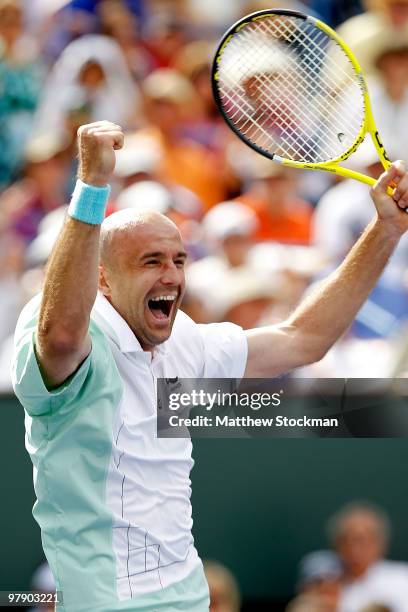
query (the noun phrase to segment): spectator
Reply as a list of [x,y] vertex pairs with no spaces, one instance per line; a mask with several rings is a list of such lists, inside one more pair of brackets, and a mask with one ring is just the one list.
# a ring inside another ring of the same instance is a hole
[[202,2],[202,0],[188,0],[190,15],[195,22],[218,32],[225,30],[228,26],[239,18],[245,4],[245,0],[225,0],[221,3],[216,0],[207,0],[207,2]]
[[[203,220],[203,226],[205,235],[209,248],[217,253],[219,265],[223,262],[222,269],[246,265],[249,251],[253,243],[253,239],[258,227],[258,222],[256,216],[251,209],[243,204],[232,202],[224,202],[219,204],[206,214]],[[200,264],[204,264],[203,260]]]
[[144,47],[140,39],[141,26],[140,21],[135,13],[131,11],[128,5],[123,0],[106,0],[99,5],[99,14],[101,22],[101,29],[102,33],[113,38],[119,45],[126,60],[129,69],[135,80],[139,83],[155,66],[154,61],[150,54]]
[[210,612],[238,612],[241,608],[241,599],[237,582],[230,570],[219,562],[211,561],[204,561],[204,569],[210,592]]
[[384,32],[391,31],[396,44],[405,44],[408,31],[408,0],[363,0],[366,11],[347,20],[338,28],[338,32],[351,47],[362,65],[365,72],[372,72],[374,67],[370,61],[370,57],[366,61],[366,53],[367,49],[376,49],[378,44],[381,48],[381,41]]
[[127,135],[123,149],[117,152],[116,157],[115,177],[119,183],[119,189],[125,189],[140,181],[149,180],[158,180],[158,171],[161,155],[159,146],[155,143],[149,137],[145,138],[136,134],[135,136]]
[[218,285],[217,295],[214,301],[218,314],[217,320],[226,320],[241,326],[244,330],[262,326],[268,322],[262,323],[273,306],[285,296],[284,289],[281,285],[279,275],[271,278],[266,277],[262,270],[255,269],[249,266],[244,266],[239,268],[233,268],[228,271],[222,280],[222,284]]
[[89,34],[69,44],[56,62],[46,83],[35,122],[35,133],[41,134],[59,130],[66,125],[67,115],[75,109],[82,114],[81,120],[85,119],[89,121],[109,120],[125,126],[130,125],[137,111],[138,95],[121,50],[114,40],[106,36]]
[[[160,167],[161,155],[159,146],[151,138],[136,134],[127,138],[126,143],[122,150],[117,153],[117,161],[115,175],[118,181],[119,192],[116,202],[117,208],[150,206],[151,204],[135,186],[139,183],[151,182],[160,183]],[[172,218],[180,227],[180,221],[186,219],[202,219],[202,204],[194,193],[178,184],[166,182],[161,187],[169,192],[174,206],[159,206],[154,208],[163,212],[171,208],[180,213],[180,219]]]
[[43,69],[38,53],[38,46],[35,40],[25,32],[23,21],[23,13],[21,3],[17,0],[0,0],[0,81],[1,85],[0,104],[0,189],[8,185],[17,175],[23,159],[24,148],[32,127],[33,115],[37,104],[43,77]]
[[171,67],[174,59],[180,51],[189,41],[188,23],[183,16],[178,13],[176,7],[169,4],[165,11],[157,12],[154,17],[146,25],[144,38],[145,42],[145,46],[153,60],[154,68],[158,69]]
[[[208,212],[203,219],[204,241],[209,252],[207,256],[198,261],[191,264],[187,270],[188,286],[191,294],[199,296],[215,321],[225,310],[226,305],[225,284],[231,277],[229,273],[232,269],[239,270],[247,266],[249,253],[253,243],[253,237],[257,227],[257,220],[255,214],[245,205],[232,202],[225,202],[217,205]],[[232,296],[230,292],[228,298],[230,304]],[[251,275],[247,273],[246,278]],[[241,277],[241,287],[243,282]]]
[[174,68],[180,71],[192,84],[201,102],[201,117],[196,117],[193,124],[187,126],[186,134],[193,139],[211,150],[221,152],[225,147],[230,137],[230,132],[222,118],[214,101],[211,82],[211,64],[214,44],[202,40],[193,42],[183,47],[174,60]]
[[2,306],[2,310],[0,320],[0,346],[12,332],[15,326],[17,319],[17,314],[24,304],[21,277],[24,267],[24,245],[21,239],[11,232],[8,233],[4,232],[0,236],[0,302]]
[[[287,318],[294,310],[316,275],[320,274],[327,267],[327,260],[319,249],[313,247],[289,245],[275,242],[263,242],[255,245],[251,250],[249,256],[249,265],[260,271],[270,283],[273,278],[279,289],[277,299],[272,308],[265,313],[265,317],[259,321],[258,325],[277,323]],[[296,370],[296,377],[300,370]]]
[[249,188],[236,200],[249,206],[257,215],[259,226],[254,238],[260,241],[276,241],[288,243],[308,244],[310,240],[313,211],[312,206],[299,196],[296,171],[258,156],[252,169],[252,180]]
[[406,33],[400,34],[388,25],[383,25],[380,31],[365,40],[364,47],[356,52],[359,60],[362,64],[368,77],[368,82],[374,117],[389,157],[393,159],[408,159],[407,131],[408,111],[408,25]]
[[96,15],[80,7],[75,7],[70,3],[63,0],[32,0],[29,6],[25,6],[25,13],[30,24],[41,42],[41,48],[44,61],[48,67],[52,67],[63,51],[71,42],[85,35],[96,33],[98,26]]
[[[31,582],[31,587],[33,591],[42,594],[46,594],[52,596],[55,594],[55,583],[54,578],[48,563],[44,562],[34,572]],[[38,604],[35,608],[31,608],[29,612],[53,612],[55,608],[54,601],[50,597],[50,601],[46,601]]]
[[340,594],[341,585],[341,581],[343,570],[337,555],[329,551],[317,551],[308,554],[301,561],[299,565],[298,588],[299,596],[292,602],[289,605],[286,612],[337,612]]
[[26,151],[26,160],[22,179],[9,187],[0,197],[0,230],[5,231],[11,231],[21,237],[28,243],[36,237],[40,221],[47,213],[64,204],[66,200],[66,185],[69,173],[69,161],[67,157],[67,143],[63,136],[57,132],[51,132],[43,137],[31,140]]
[[[345,180],[340,182],[326,192],[317,205],[313,224],[314,244],[324,252],[333,267],[343,258],[375,213],[373,209],[367,188],[364,184],[351,180]],[[358,316],[352,329],[354,333],[364,337],[389,337],[404,322],[408,309],[408,293],[401,280],[404,276],[408,259],[408,238],[403,237],[384,271],[382,277]],[[370,139],[367,139],[350,161],[356,169],[377,179],[383,168],[378,160],[378,156]]]
[[227,197],[229,177],[223,158],[193,140],[185,135],[187,125],[191,124],[200,113],[201,103],[190,81],[173,69],[162,69],[154,72],[144,81],[143,88],[146,116],[148,123],[143,129],[139,131],[139,135],[149,139],[159,148],[161,155],[159,167],[159,176],[163,181],[182,185],[189,189],[199,197],[206,209]]
[[344,565],[344,584],[340,600],[339,612],[360,612],[364,606],[379,604],[388,606],[395,612],[406,612],[408,597],[408,564],[385,560],[390,538],[390,526],[388,518],[382,510],[367,503],[353,503],[341,509],[329,522],[328,529],[331,541]]

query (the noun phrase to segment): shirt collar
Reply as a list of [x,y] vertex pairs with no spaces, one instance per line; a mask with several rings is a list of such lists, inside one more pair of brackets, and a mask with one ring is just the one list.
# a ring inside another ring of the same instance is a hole
[[[140,352],[144,352],[137,338],[127,323],[123,318],[111,304],[102,293],[98,292],[96,300],[93,309],[92,316],[95,321],[118,347],[122,353]],[[167,342],[164,343],[154,348],[154,354],[167,354]]]

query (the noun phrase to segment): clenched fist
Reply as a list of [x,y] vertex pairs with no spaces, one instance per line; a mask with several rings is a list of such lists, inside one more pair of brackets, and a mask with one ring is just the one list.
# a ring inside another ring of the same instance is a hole
[[81,126],[78,130],[78,142],[79,162],[78,177],[85,183],[97,186],[103,186],[110,182],[115,166],[116,160],[114,151],[122,148],[124,140],[124,135],[122,129],[119,125],[106,121],[101,121]]
[[393,163],[388,170],[382,174],[371,191],[371,196],[375,204],[379,219],[389,228],[390,232],[400,236],[408,230],[408,216],[407,212],[408,204],[408,175],[404,162],[400,160]]

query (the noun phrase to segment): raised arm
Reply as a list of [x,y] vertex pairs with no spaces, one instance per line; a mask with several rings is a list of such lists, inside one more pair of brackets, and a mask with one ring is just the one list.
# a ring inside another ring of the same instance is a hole
[[85,185],[78,183],[63,228],[51,255],[47,268],[36,337],[36,353],[46,385],[51,388],[59,385],[75,371],[91,350],[91,342],[88,332],[90,314],[97,294],[100,223],[109,193],[107,186],[115,166],[115,150],[123,146],[123,134],[120,126],[104,121],[79,127],[78,134],[79,166],[78,177]]
[[[250,330],[247,333],[249,352],[245,377],[274,377],[298,367],[320,360],[327,351],[348,328],[376,283],[403,233],[408,229],[408,215],[404,210],[408,205],[408,175],[402,162],[397,162],[385,174],[384,172],[371,192],[377,211],[377,215],[340,266],[298,307],[290,318],[279,325]],[[399,184],[392,198],[387,195],[387,186],[392,182]]]

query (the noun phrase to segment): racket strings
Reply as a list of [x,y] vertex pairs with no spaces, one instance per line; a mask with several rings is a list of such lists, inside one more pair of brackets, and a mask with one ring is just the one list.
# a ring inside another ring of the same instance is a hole
[[[304,40],[302,40],[303,31],[299,30],[300,36],[298,37],[299,41],[303,43],[311,41],[316,50],[308,49],[308,53],[317,61],[321,64],[323,58],[317,54],[316,49],[322,51],[321,45],[327,46],[328,40],[330,46],[325,54],[324,61],[323,75],[327,84],[332,90],[337,92],[336,95],[330,95],[331,99],[335,101],[338,100],[338,95],[345,91],[349,92],[349,88],[354,86],[357,89],[362,101],[360,85],[356,83],[354,70],[350,61],[339,46],[331,41],[323,31],[317,30],[318,34],[314,41],[312,37],[304,35]],[[355,132],[361,128],[363,117],[361,113],[355,114],[355,106],[351,104],[351,98],[345,95],[342,104],[342,109],[349,112],[349,119],[354,121],[350,135],[353,141]],[[322,79],[313,81],[313,86],[317,89],[319,94],[326,97],[327,93],[322,85]],[[305,77],[309,78],[309,74],[300,63],[300,68]],[[345,59],[349,70],[347,71],[341,66]],[[340,55],[340,59],[336,61],[332,55]],[[315,26],[311,26],[313,32],[317,32]],[[328,77],[332,77],[330,82]],[[313,65],[312,70],[316,69]]]
[[[270,132],[263,128],[261,123],[268,113],[265,110],[260,117],[256,121],[250,113],[245,112],[246,119],[245,123],[240,125],[241,131],[245,132],[248,125],[254,124],[265,138],[263,141],[258,143],[259,145],[267,148],[268,141],[273,146],[275,143]],[[298,144],[299,151],[305,155],[307,155],[311,153],[316,154],[316,146],[309,147],[304,142],[302,147],[299,134],[296,137],[290,134],[290,127],[289,123],[284,121],[284,116],[280,116],[279,125],[283,137],[286,136],[290,144],[294,145]],[[267,102],[267,97],[270,92],[268,88],[262,87],[261,83],[260,91],[267,95],[263,99],[263,101]],[[309,117],[298,108],[298,113],[302,114],[302,118],[308,123]],[[281,104],[283,111],[290,112],[290,107],[283,102]],[[316,134],[323,136],[323,129],[315,126]],[[233,121],[239,113],[238,110],[231,117]],[[321,106],[320,111],[326,110]],[[256,141],[256,136],[252,138]]]
[[[279,33],[293,36],[291,43],[295,41],[301,43],[304,49],[307,49],[307,59],[311,59],[316,62],[311,67],[313,70],[322,63],[322,53],[331,41],[325,32],[317,28],[311,23],[302,21],[300,26],[291,30],[283,23],[284,28],[279,30]],[[351,79],[350,71],[346,71],[339,62],[334,61],[330,54],[325,55],[325,69],[334,77],[334,81],[338,83],[340,74],[347,80]],[[275,32],[266,21],[262,22],[265,27],[265,33],[275,36]],[[347,62],[351,67],[351,63],[345,55]],[[261,21],[259,26],[263,27]]]
[[[284,28],[279,32],[292,35],[291,44],[297,43],[304,48],[307,42],[307,61],[311,59],[313,63],[307,71],[302,64],[302,61],[298,62],[297,67],[305,78],[307,86],[303,88],[304,98],[309,102],[309,110],[311,107],[313,117],[320,115],[328,114],[327,104],[323,102],[316,93],[324,94],[320,98],[324,97],[324,101],[327,102],[327,91],[324,91],[320,80],[310,81],[310,68],[314,73],[322,62],[322,42],[327,46],[327,35],[321,31],[312,26],[312,33],[318,32],[315,41],[309,33],[297,28],[299,30],[289,29],[283,21]],[[327,54],[326,59],[331,59],[331,64],[338,68],[337,75],[327,60],[325,63],[325,76],[335,76],[330,85],[333,89],[339,82],[339,76],[347,79],[349,84],[354,83],[353,77],[343,69],[342,70],[339,62],[334,62]],[[350,145],[354,142],[356,131],[361,127],[361,121],[358,120],[350,124],[352,129],[348,129]],[[264,22],[260,22],[259,25],[261,30],[265,33],[274,34],[269,25]],[[296,109],[302,113],[302,118],[306,120],[308,119],[306,112],[302,112],[302,106],[298,104]],[[349,119],[352,118],[353,107],[349,104],[347,110]],[[283,79],[289,90],[293,86],[289,78]],[[333,139],[331,145],[338,146],[339,142]],[[315,89],[315,95],[310,97],[310,89]],[[302,85],[302,81],[297,79],[296,86]],[[326,145],[331,144],[327,142],[327,134],[325,134],[326,138]],[[325,154],[330,155],[329,150]],[[320,52],[319,56],[316,51]],[[330,135],[334,136],[333,132]]]
[[[265,135],[267,140],[271,140],[271,134],[255,119],[251,113],[253,113],[253,107],[243,98],[238,98],[239,103],[243,103],[241,107],[236,107],[236,111],[227,114],[234,124],[238,124],[241,132],[245,133],[247,125],[251,127],[256,126],[260,133]],[[225,106],[227,106],[226,101],[230,103],[232,107],[236,106],[237,98],[236,92],[229,94],[228,91],[223,91],[222,96]],[[242,124],[242,116],[246,117],[246,121]],[[243,107],[248,106],[248,111]]]
[[[288,143],[299,148],[299,152],[308,155],[316,155],[318,147],[320,146],[326,134],[324,126],[315,121],[314,127],[314,136],[319,138],[311,144],[301,140],[301,134],[297,133],[295,134],[291,133],[290,126],[287,121],[284,120],[284,116],[281,116],[279,120],[282,133],[287,139]],[[314,102],[311,106],[312,113],[314,117],[327,111],[327,107],[322,104],[318,101],[314,100]],[[300,105],[297,110],[300,117],[310,123],[311,119],[302,108]],[[291,110],[290,106],[281,100],[282,110],[289,114]],[[263,101],[267,102],[268,96],[271,92],[268,88],[262,90],[261,86],[260,89],[265,95]],[[265,110],[261,118],[268,114]],[[328,148],[326,154],[328,156],[330,152]],[[270,141],[270,135],[268,132],[267,136]],[[283,79],[283,83],[285,83],[285,79]],[[336,142],[332,143],[333,144],[337,144]]]
[[[259,90],[261,93],[260,100],[265,103],[265,109],[259,117],[257,117],[257,123],[259,124],[263,119],[267,119],[269,115],[269,110],[267,107],[267,103],[273,93],[272,85],[276,88],[276,84],[272,84],[271,80],[267,81],[262,80],[258,75],[254,75],[255,80],[259,83]],[[280,126],[285,134],[285,128],[290,128],[290,126],[285,119],[286,116],[290,116],[291,112],[291,107],[285,101],[284,97],[280,100],[281,108],[284,112],[279,119]],[[282,90],[282,84],[286,84],[290,87],[286,89],[290,89],[292,85],[288,77],[283,74],[279,76],[279,89]],[[299,110],[302,114],[306,122],[309,118],[299,105]],[[301,93],[306,95],[309,93],[304,89]],[[290,137],[290,132],[286,131],[288,137]],[[270,137],[269,133],[266,135]]]
[[[261,115],[255,119],[252,106],[247,101],[243,96],[240,100],[244,106],[229,115],[231,120],[236,121],[236,117],[242,112],[246,119],[243,123],[239,122],[239,128],[241,132],[248,133],[257,144],[263,148],[268,149],[268,143],[274,145],[276,144],[272,134],[262,125],[262,121],[267,119],[269,115],[269,109],[264,110]],[[279,117],[279,129],[281,130],[282,136],[286,136],[288,143],[298,147],[305,155],[309,154],[312,149],[306,146],[305,142],[303,147],[298,136],[291,135],[289,122],[285,120],[284,113]],[[255,75],[255,79],[259,82],[260,86],[259,91],[261,94],[259,99],[267,104],[271,90],[266,84],[262,83],[261,79]],[[281,99],[281,110],[290,114],[291,108]],[[234,97],[225,90],[224,95],[230,102],[234,102]],[[255,126],[259,133],[253,134],[250,129]],[[305,114],[304,119],[309,119]]]
[[[323,95],[328,95],[323,86],[321,79],[310,80],[310,71],[316,74],[324,58],[324,68],[325,84],[328,80],[328,77],[332,77],[331,87],[337,87],[345,82],[350,85],[355,84],[355,78],[353,72],[344,70],[342,63],[338,58],[337,62],[333,57],[333,51],[340,53],[342,61],[346,60],[347,67],[352,69],[352,64],[343,51],[337,44],[333,45],[333,41],[323,31],[318,29],[313,25],[307,22],[302,22],[303,28],[297,26],[297,30],[288,28],[285,21],[281,22],[284,27],[280,29],[280,33],[286,35],[292,35],[291,46],[294,42],[299,44],[307,53],[305,60],[309,64],[306,71],[300,60],[298,66],[304,74],[308,76],[308,86],[316,88]],[[266,34],[271,34],[276,37],[276,32],[271,28],[269,23],[265,20],[258,23],[261,30]],[[332,55],[326,48],[332,43],[331,47]],[[323,59],[322,52],[326,52]]]
[[[218,65],[218,83],[222,105],[229,119],[240,132],[258,146],[269,152],[297,161],[310,162],[323,161],[338,157],[354,143],[364,121],[364,100],[359,82],[351,69],[352,65],[343,50],[324,33],[312,24],[295,18],[274,19],[269,16],[246,26],[227,43]],[[257,85],[253,100],[248,94],[244,83],[250,79]],[[346,90],[353,90],[351,95]]]
[[[316,121],[317,118],[326,116],[330,110],[328,107],[327,95],[319,96],[319,92],[310,95],[308,88],[304,92],[305,96],[309,95],[307,101],[309,107],[307,113],[301,106],[297,106],[297,111],[302,118],[307,121],[311,121],[310,114],[314,119],[315,136],[319,137],[319,141],[321,153],[327,157],[332,156],[334,150],[338,149],[340,144],[344,144],[345,141],[338,143],[337,137],[337,133],[332,130],[327,130],[327,127],[323,121]],[[348,112],[349,120],[344,129],[344,135],[347,136],[347,142],[350,146],[354,142],[356,133],[360,130],[361,124],[360,120],[354,121],[352,115],[354,109],[350,106],[342,109]],[[336,99],[331,98],[330,102],[336,103]],[[287,79],[286,83],[289,87],[292,85]],[[301,73],[305,72],[301,68]],[[315,148],[311,149],[314,153]],[[308,75],[302,74],[306,77]]]
[[[293,133],[289,120],[285,120],[284,115],[279,118],[279,126],[282,139],[286,139],[286,144],[289,145],[289,150],[297,151],[299,153],[308,156],[315,152],[316,144],[309,144],[306,139],[302,140],[299,132]],[[291,107],[282,100],[281,105],[282,110],[289,115],[291,111]],[[259,144],[266,148],[268,141],[271,141],[270,133],[266,131],[267,140],[264,144],[261,140]],[[260,91],[266,94],[262,101],[268,102],[268,89],[264,90],[260,86]],[[309,118],[305,113],[301,113],[308,122]],[[268,114],[265,110],[260,118],[262,118]],[[315,132],[319,132],[319,127],[317,127]]]
[[[285,103],[284,98],[280,100],[282,114],[279,118],[279,125],[282,137],[286,137],[286,143],[294,148],[298,147],[298,152],[305,156],[316,156],[317,150],[316,140],[313,144],[309,144],[305,141],[301,142],[300,133],[292,134],[289,123],[285,119],[286,114],[290,115],[291,109],[289,104]],[[270,113],[266,109],[257,119],[256,126],[263,131],[264,140],[260,136],[258,145],[267,149],[268,142],[272,141],[270,133],[261,128],[262,120],[267,118]],[[266,104],[272,91],[268,84],[263,82],[258,76],[253,77],[260,83],[259,91],[263,94],[259,97]],[[302,108],[302,106],[298,105],[298,112],[305,124],[310,122],[310,118]],[[318,113],[326,112],[328,109],[318,102],[313,109],[315,118]],[[323,127],[315,122],[314,129],[315,136],[324,137]],[[247,120],[239,127],[244,131],[247,126],[251,124],[251,116],[247,116]],[[280,89],[282,89],[282,84],[292,85],[288,78],[280,78]],[[305,96],[309,94],[308,90],[304,90]],[[318,110],[317,106],[321,107]]]

